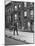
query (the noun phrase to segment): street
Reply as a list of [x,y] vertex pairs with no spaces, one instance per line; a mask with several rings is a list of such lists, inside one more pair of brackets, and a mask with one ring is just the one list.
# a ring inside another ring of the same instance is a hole
[[5,44],[8,45],[20,45],[25,44],[25,42],[17,41],[16,40],[5,37]]
[[[19,33],[18,37],[16,34],[14,37],[13,32],[12,30],[11,33],[9,29],[6,29],[5,31],[5,35],[7,35],[7,37],[5,37],[5,44],[10,45],[8,44],[12,45],[16,45],[25,44],[29,44],[33,43],[33,33],[27,32],[19,32]],[[11,37],[10,38],[10,36],[11,36]],[[14,38],[14,39],[13,40],[13,38]],[[16,40],[15,41],[15,39],[16,39]],[[20,40],[20,41],[19,42],[19,40]]]

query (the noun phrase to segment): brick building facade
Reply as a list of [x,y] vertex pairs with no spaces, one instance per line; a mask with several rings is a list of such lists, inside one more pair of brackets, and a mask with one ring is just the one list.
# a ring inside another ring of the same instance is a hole
[[34,3],[32,2],[19,2],[13,1],[11,2],[5,6],[5,26],[8,27],[11,25],[13,25],[15,20],[16,18],[16,20],[19,24],[19,28],[24,29],[23,31],[34,31]]

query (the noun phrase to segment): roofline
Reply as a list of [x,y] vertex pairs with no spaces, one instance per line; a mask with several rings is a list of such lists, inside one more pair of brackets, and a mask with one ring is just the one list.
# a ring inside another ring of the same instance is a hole
[[11,1],[7,1],[6,3],[5,1],[5,5],[9,4]]
[[12,1],[16,1],[27,2],[35,2],[33,1],[22,0],[7,0],[9,1],[5,1],[5,5],[6,5]]

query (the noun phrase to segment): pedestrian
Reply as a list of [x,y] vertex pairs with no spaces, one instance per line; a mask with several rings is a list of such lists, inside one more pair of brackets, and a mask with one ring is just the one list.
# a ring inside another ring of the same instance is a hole
[[14,24],[14,36],[15,34],[15,30],[18,36],[18,34],[17,23],[16,21]]

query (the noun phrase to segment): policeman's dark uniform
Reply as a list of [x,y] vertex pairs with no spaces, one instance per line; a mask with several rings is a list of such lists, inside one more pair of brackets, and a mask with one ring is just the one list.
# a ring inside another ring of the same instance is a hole
[[15,34],[15,30],[17,32],[17,36],[18,34],[17,23],[15,21],[14,26],[14,36]]

